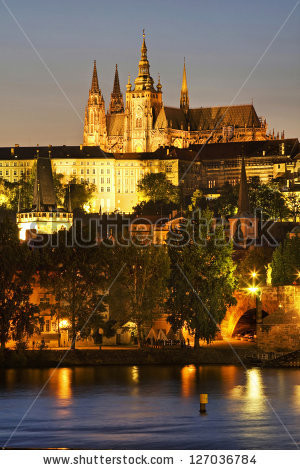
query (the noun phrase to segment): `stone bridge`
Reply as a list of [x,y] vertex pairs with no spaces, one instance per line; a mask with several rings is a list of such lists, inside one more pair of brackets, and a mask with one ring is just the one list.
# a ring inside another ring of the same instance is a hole
[[[300,285],[294,286],[283,286],[275,287],[267,286],[261,288],[261,300],[264,317],[262,330],[264,335],[268,335],[269,342],[271,341],[270,330],[273,329],[273,334],[277,331],[278,335],[282,335],[283,329],[295,333],[298,328],[300,329]],[[235,292],[235,297],[237,301],[236,305],[229,308],[221,325],[221,333],[224,338],[231,338],[238,322],[247,312],[256,310],[256,302],[255,295],[251,295],[245,290],[239,290]],[[274,330],[275,325],[278,328]],[[279,334],[279,329],[282,332]],[[282,326],[278,329],[279,325]]]

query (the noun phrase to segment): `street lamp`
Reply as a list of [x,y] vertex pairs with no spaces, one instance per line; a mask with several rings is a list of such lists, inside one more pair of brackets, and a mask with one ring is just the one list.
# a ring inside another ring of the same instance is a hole
[[256,286],[251,286],[246,289],[252,294],[257,294],[259,290],[260,289]]
[[252,270],[251,275],[253,282],[251,286],[247,287],[248,292],[253,295],[255,295],[256,305],[256,324],[259,325],[262,323],[262,313],[261,294],[261,290],[259,286],[254,284],[254,280],[257,276],[257,272],[253,271]]
[[60,329],[67,329],[69,326],[69,321],[66,319],[62,319],[61,321],[60,319],[59,325]]

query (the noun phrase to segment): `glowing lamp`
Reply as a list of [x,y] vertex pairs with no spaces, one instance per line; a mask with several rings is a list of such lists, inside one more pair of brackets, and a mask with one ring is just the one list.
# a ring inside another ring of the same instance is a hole
[[255,286],[250,286],[252,287],[248,287],[247,289],[250,293],[255,294],[258,292],[259,288]]
[[66,319],[62,319],[61,321],[60,319],[59,325],[60,329],[65,329],[69,327],[69,321]]

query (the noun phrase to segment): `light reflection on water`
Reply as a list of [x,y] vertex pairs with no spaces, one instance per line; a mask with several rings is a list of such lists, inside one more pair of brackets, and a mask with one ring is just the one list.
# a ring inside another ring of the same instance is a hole
[[[255,368],[245,371],[237,366],[201,366],[189,365],[184,367],[152,366],[138,366],[88,367],[62,368],[55,371],[45,389],[10,443],[10,447],[126,448],[200,448],[238,449],[253,448],[293,448],[294,444],[271,409],[273,407],[298,444],[300,437],[298,424],[300,409],[300,370],[262,370]],[[54,369],[12,369],[1,372],[0,391],[0,445],[5,442],[43,385],[52,373]],[[199,393],[208,393],[207,415],[199,416]]]

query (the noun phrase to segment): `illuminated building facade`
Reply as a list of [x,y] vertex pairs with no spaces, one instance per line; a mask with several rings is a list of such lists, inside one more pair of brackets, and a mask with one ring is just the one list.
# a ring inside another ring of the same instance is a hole
[[298,139],[224,143],[205,145],[195,145],[188,149],[166,148],[161,147],[154,152],[134,153],[105,153],[97,146],[10,147],[0,148],[0,178],[12,182],[17,182],[23,177],[29,178],[31,172],[35,170],[36,161],[39,156],[50,158],[53,172],[64,175],[63,182],[67,185],[70,181],[85,182],[95,185],[95,191],[88,211],[97,213],[100,211],[108,213],[115,212],[130,213],[139,200],[140,196],[137,189],[138,181],[149,172],[164,172],[174,185],[181,185],[184,195],[191,195],[195,190],[200,188],[210,197],[217,197],[222,186],[227,182],[233,185],[238,184],[240,179],[242,155],[245,159],[247,178],[258,177],[263,184],[283,177],[286,191],[299,191],[300,179],[300,152]]
[[[85,112],[85,118],[83,140],[83,146],[99,146],[106,152],[153,152],[161,146],[174,146],[178,148],[187,148],[192,144],[201,144],[207,141],[212,142],[245,141],[273,139],[279,138],[279,134],[275,137],[274,133],[267,136],[267,128],[266,119],[258,117],[253,104],[199,108],[190,108],[189,96],[186,73],[186,65],[184,64],[179,108],[165,106],[162,99],[162,85],[159,77],[156,86],[150,74],[150,65],[148,60],[145,34],[143,34],[138,76],[132,85],[129,76],[126,88],[125,106],[120,86],[117,66],[114,81],[108,112],[106,114],[104,98],[99,85],[96,63],[94,61],[92,80],[88,101]],[[283,132],[280,138],[284,138]]]

